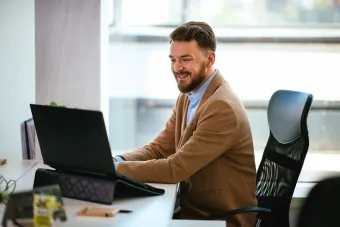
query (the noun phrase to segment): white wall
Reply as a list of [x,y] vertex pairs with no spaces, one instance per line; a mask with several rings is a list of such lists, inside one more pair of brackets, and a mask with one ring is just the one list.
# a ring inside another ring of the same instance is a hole
[[[53,101],[69,107],[98,110],[102,110],[107,123],[108,105],[109,101],[106,86],[102,88],[102,84],[107,84],[107,54],[109,42],[108,29],[108,12],[106,9],[108,4],[108,0],[83,0],[79,1],[71,0],[55,1],[39,0],[35,0],[35,19],[36,51],[36,104],[47,104]],[[37,143],[37,154],[40,149]]]
[[108,111],[108,97],[106,89],[101,89],[101,84],[106,84],[108,39],[107,29],[108,21],[106,8],[107,0],[61,1],[31,0],[0,0],[0,151],[21,153],[20,123],[32,116],[29,106],[30,102],[44,104],[53,101],[74,107],[103,110],[105,119]]
[[39,104],[46,104],[52,101],[71,107],[91,109],[100,109],[100,98],[101,94],[100,87],[100,60],[101,55],[100,48],[100,5],[101,1],[95,0],[89,0],[75,1],[71,0],[57,1],[35,0],[36,52],[36,102]]
[[29,104],[34,102],[35,98],[35,61],[34,55],[35,51],[34,34],[34,0],[0,0],[0,152],[21,152],[20,125],[21,122],[31,117]]

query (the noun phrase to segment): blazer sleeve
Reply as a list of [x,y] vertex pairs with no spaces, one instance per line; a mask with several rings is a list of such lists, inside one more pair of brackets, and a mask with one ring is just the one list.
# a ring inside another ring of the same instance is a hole
[[171,183],[177,183],[187,179],[196,172],[207,165],[212,161],[228,150],[233,146],[235,135],[237,133],[238,123],[237,117],[232,106],[223,100],[216,100],[210,104],[208,108],[203,112],[191,137],[175,154],[173,154],[166,159],[162,159],[145,161],[140,162],[132,161],[121,162],[118,167],[117,171],[122,174],[140,181],[148,182]]
[[[175,135],[176,113],[176,109],[177,103],[173,110],[172,114],[170,118],[166,123],[165,127],[151,143],[140,148],[136,150],[119,155],[127,161],[144,161],[154,159],[159,159],[166,158],[175,153]],[[119,165],[123,163],[122,161]]]

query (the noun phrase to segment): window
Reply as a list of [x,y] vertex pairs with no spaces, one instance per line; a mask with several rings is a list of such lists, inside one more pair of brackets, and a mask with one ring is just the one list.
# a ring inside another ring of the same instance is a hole
[[123,0],[121,6],[121,25],[124,26],[175,26],[181,23],[182,0],[127,0]]
[[334,27],[334,25],[340,26],[340,0],[214,0],[213,5],[211,0],[189,0],[188,20],[203,20],[216,27],[281,27],[308,27],[312,26],[317,27]]
[[115,26],[111,29],[112,39],[131,37],[137,38],[141,41],[167,41],[169,33],[173,28],[187,21],[204,21],[208,23],[215,29],[218,39],[224,42],[251,42],[260,40],[262,42],[296,42],[297,40],[301,42],[338,42],[340,38],[340,0],[214,0],[213,2],[209,0],[147,0],[143,1],[133,0],[112,0],[114,3]]
[[254,142],[256,150],[262,150],[268,138],[268,125],[266,117],[266,103],[276,89],[289,89],[309,92],[314,95],[313,110],[309,113],[310,151],[340,151],[340,145],[336,136],[340,133],[340,124],[337,120],[340,116],[340,97],[337,80],[340,51],[340,0],[186,0],[114,0],[115,23],[111,27],[109,57],[109,81],[107,85],[110,93],[110,142],[113,150],[131,150],[147,143],[155,137],[167,121],[179,92],[170,69],[169,52],[169,33],[177,26],[186,21],[193,20],[205,21],[212,25],[218,39],[215,67],[219,69],[241,99],[250,107],[248,111],[254,138]]

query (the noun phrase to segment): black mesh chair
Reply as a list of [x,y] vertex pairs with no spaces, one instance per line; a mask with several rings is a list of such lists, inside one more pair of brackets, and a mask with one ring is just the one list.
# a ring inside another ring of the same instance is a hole
[[253,212],[257,212],[257,220],[254,226],[269,227],[289,227],[289,212],[291,200],[309,147],[309,139],[307,125],[307,118],[313,99],[313,95],[304,92],[284,90],[278,90],[272,96],[268,105],[267,114],[270,133],[257,173],[257,177],[256,194],[258,202],[258,207],[253,207],[243,208],[226,212],[225,213],[211,216],[210,219],[224,219],[231,215]]
[[314,186],[308,195],[301,208],[296,225],[298,227],[337,227],[340,225],[338,215],[339,215],[340,193],[340,176],[322,180]]

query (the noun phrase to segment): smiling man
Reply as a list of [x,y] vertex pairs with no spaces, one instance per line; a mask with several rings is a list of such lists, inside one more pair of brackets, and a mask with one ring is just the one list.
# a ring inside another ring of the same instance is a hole
[[[181,210],[180,219],[203,219],[208,216],[221,213],[225,211],[257,205],[255,193],[256,173],[252,136],[245,108],[240,100],[218,70],[214,69],[216,45],[216,40],[213,30],[208,24],[201,22],[188,22],[175,29],[170,35],[170,54],[171,68],[178,87],[181,92],[178,98],[172,114],[165,127],[151,143],[139,149],[115,157],[115,165],[119,173],[140,181],[166,183],[180,183],[180,192],[179,199]],[[241,214],[226,218],[229,227],[250,227],[254,225],[255,219],[255,214]]]

